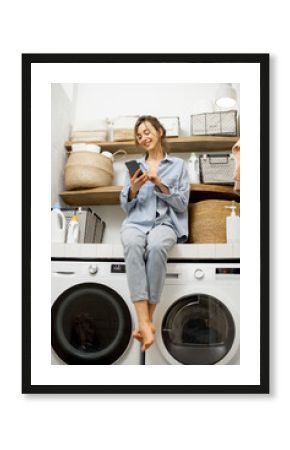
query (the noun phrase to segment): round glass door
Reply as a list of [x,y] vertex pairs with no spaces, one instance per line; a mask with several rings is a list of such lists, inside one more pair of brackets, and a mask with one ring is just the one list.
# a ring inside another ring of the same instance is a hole
[[104,285],[92,283],[85,283],[74,286],[63,292],[53,304],[51,312],[51,336],[53,349],[62,360],[68,364],[112,364],[124,353],[130,341],[132,329],[132,322],[128,307],[123,299],[112,289]]
[[206,365],[215,364],[223,358],[224,358],[231,348],[235,337],[235,325],[231,314],[224,304],[213,296],[202,294],[197,294],[181,298],[170,307],[165,316],[162,323],[162,339],[167,350],[175,360],[186,365]]

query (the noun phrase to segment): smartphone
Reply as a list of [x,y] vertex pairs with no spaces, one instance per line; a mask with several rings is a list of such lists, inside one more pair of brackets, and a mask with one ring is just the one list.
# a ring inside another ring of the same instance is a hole
[[[140,163],[139,163],[135,160],[131,160],[126,162],[125,163],[129,171],[131,177],[133,176],[138,169],[140,169]],[[142,169],[141,171],[140,176],[143,174]]]

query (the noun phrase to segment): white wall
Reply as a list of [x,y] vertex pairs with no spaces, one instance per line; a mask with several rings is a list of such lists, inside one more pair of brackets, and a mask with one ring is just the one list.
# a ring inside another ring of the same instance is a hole
[[59,196],[59,192],[64,191],[64,183],[63,172],[66,159],[64,144],[65,141],[68,140],[71,132],[75,108],[76,90],[72,84],[63,85],[55,83],[51,85],[51,204],[58,202],[64,205]]
[[[52,106],[52,202],[58,200],[58,194],[63,188],[63,171],[66,158],[63,143],[68,139],[71,126],[73,122],[73,129],[84,130],[95,129],[95,120],[108,118],[112,119],[120,115],[134,115],[149,114],[157,116],[179,116],[181,127],[181,135],[190,135],[190,114],[204,112],[204,104],[208,107],[208,111],[215,110],[214,103],[215,93],[219,84],[165,84],[74,84],[53,85]],[[109,206],[99,206],[89,205],[106,223],[106,228],[102,243],[120,244],[119,230],[125,215],[119,205]],[[125,174],[124,160],[133,158],[131,154],[129,157],[114,163],[115,176],[113,181],[113,185],[122,185]],[[239,97],[239,84],[234,84],[236,89]],[[187,159],[189,154],[176,155]]]
[[74,90],[76,86],[72,83],[62,83],[61,86],[65,92],[68,98],[71,102],[73,102],[74,96]]
[[[214,99],[218,84],[165,84],[79,84],[76,105],[74,128],[80,130],[92,125],[93,119],[104,118],[112,118],[122,115],[137,115],[150,114],[156,116],[179,116],[181,124],[181,135],[190,135],[190,115],[201,111],[203,104],[212,102],[212,111],[214,111]],[[233,84],[237,91],[239,100],[239,84]]]

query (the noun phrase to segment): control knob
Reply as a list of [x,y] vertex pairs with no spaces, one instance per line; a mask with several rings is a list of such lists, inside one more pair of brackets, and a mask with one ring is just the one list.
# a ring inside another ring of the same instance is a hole
[[194,277],[199,280],[201,280],[204,276],[205,274],[203,270],[201,269],[196,269],[194,272]]
[[88,267],[90,268],[88,269],[90,274],[94,275],[95,274],[98,272],[98,266],[96,264],[92,264]]

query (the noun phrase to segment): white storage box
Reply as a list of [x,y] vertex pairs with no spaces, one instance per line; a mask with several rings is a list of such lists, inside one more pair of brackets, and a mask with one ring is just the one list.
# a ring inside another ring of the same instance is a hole
[[237,136],[237,110],[230,110],[228,111],[220,111],[211,113],[207,113],[192,115],[190,117],[191,122],[190,123],[191,135],[214,135]]
[[165,117],[158,117],[159,120],[166,130],[166,137],[178,137],[180,133],[180,120],[178,116],[167,116]]
[[122,116],[115,118],[112,122],[112,140],[115,141],[121,141],[134,140],[134,127],[137,120],[139,116]]

